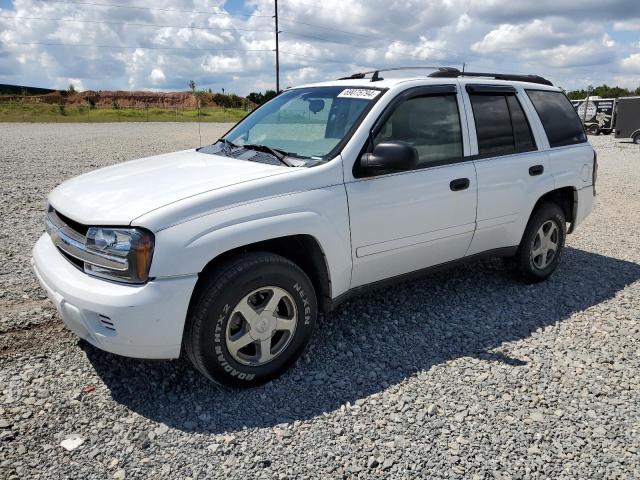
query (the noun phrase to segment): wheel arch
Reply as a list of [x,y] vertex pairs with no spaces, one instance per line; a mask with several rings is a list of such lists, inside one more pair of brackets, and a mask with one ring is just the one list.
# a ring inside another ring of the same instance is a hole
[[307,234],[296,234],[259,241],[236,247],[221,253],[210,260],[198,275],[198,279],[192,293],[189,308],[189,313],[195,301],[198,297],[207,277],[221,265],[230,259],[249,252],[266,252],[276,254],[288,259],[301,268],[311,281],[318,299],[318,308],[322,311],[326,311],[331,303],[331,282],[330,273],[326,257],[320,243],[314,236]]
[[566,186],[549,191],[544,194],[537,200],[532,209],[529,216],[529,221],[541,205],[548,202],[555,203],[561,207],[565,216],[565,219],[571,224],[566,233],[571,233],[573,229],[573,225],[576,218],[578,203],[578,196],[577,189],[571,186]]

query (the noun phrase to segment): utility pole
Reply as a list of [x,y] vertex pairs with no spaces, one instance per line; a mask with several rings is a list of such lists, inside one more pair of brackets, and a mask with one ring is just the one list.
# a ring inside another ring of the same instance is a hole
[[276,68],[276,94],[280,93],[280,83],[279,60],[279,40],[278,19],[278,0],[274,0],[275,2],[275,16],[274,14],[275,22],[275,46]]
[[462,72],[465,72],[466,63],[463,63],[462,66]]

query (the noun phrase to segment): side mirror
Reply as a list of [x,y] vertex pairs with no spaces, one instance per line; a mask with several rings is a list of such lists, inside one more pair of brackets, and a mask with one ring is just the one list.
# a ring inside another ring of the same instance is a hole
[[325,104],[324,100],[320,99],[313,99],[309,100],[309,110],[314,114],[316,114],[323,110],[325,106]]
[[417,166],[418,160],[418,154],[416,149],[412,146],[405,142],[399,141],[392,141],[380,143],[374,147],[373,152],[363,154],[360,160],[360,165],[363,169],[370,170],[382,170],[397,171],[412,170]]

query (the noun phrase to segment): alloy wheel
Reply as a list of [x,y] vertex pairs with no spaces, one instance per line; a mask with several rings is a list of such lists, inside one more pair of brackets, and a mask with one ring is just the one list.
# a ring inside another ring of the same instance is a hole
[[274,286],[267,286],[253,291],[241,299],[235,307],[230,315],[225,334],[226,346],[233,359],[239,363],[251,366],[261,366],[273,360],[285,350],[293,337],[297,325],[298,317],[297,307],[292,296],[284,289]]
[[531,259],[536,268],[543,270],[551,264],[555,257],[558,251],[560,238],[558,224],[552,220],[548,220],[541,225],[536,233],[531,250]]

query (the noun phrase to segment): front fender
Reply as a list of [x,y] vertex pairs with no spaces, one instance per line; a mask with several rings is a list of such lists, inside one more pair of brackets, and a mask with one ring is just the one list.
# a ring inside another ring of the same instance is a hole
[[309,235],[316,239],[325,254],[331,280],[331,296],[335,297],[349,289],[351,269],[349,226],[346,194],[343,184],[269,198],[211,213],[160,231],[156,235],[156,245],[150,273],[154,277],[166,277],[197,274],[213,259],[221,254],[236,248],[258,242],[291,235]]

